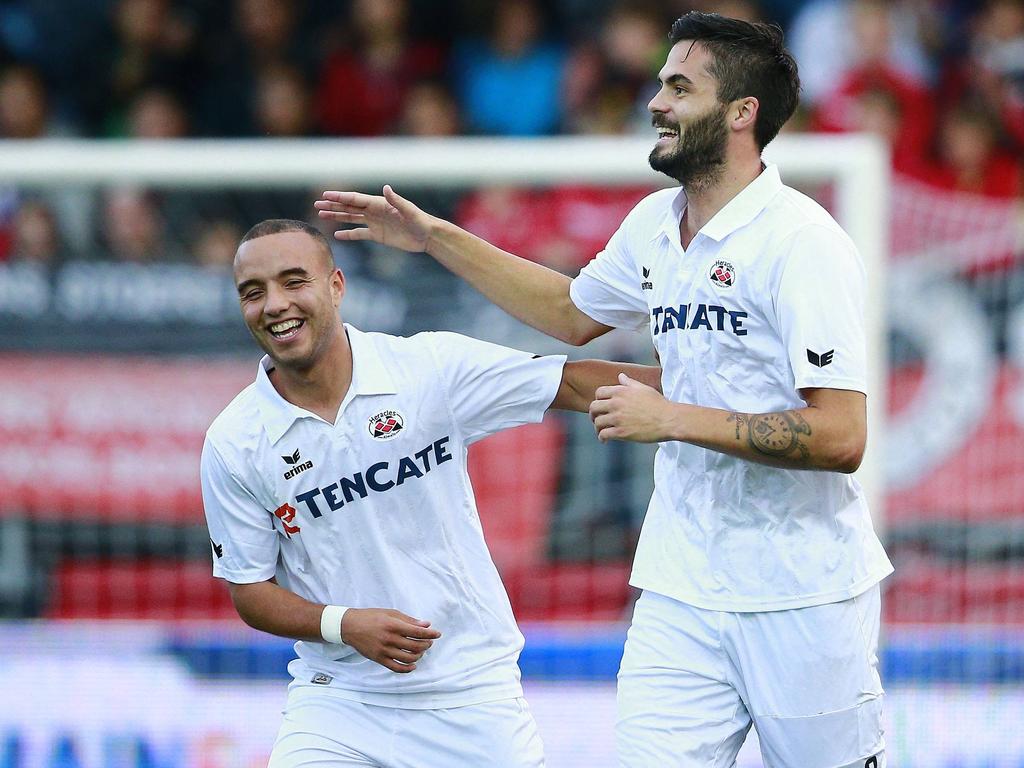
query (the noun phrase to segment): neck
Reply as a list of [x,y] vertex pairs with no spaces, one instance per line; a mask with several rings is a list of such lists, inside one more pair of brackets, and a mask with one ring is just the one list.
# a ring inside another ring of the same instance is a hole
[[685,249],[699,230],[760,174],[762,167],[760,155],[742,163],[728,163],[717,177],[711,180],[697,181],[684,187],[686,194],[686,209],[680,225],[681,241]]
[[351,385],[353,373],[353,362],[350,344],[343,325],[337,330],[324,352],[313,365],[307,368],[295,368],[276,364],[270,375],[270,380],[279,394],[287,401],[316,414],[327,421],[334,423],[341,405]]

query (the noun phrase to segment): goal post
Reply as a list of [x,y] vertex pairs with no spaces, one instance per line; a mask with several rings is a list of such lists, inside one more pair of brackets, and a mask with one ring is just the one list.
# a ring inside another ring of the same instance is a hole
[[[8,184],[27,187],[117,186],[122,185],[175,189],[319,187],[372,188],[387,182],[397,187],[428,186],[436,188],[491,185],[548,186],[563,184],[623,185],[667,184],[666,178],[650,170],[646,159],[653,143],[646,137],[561,137],[540,139],[461,138],[443,139],[323,139],[127,141],[47,140],[30,142],[0,141],[0,176]],[[887,153],[880,139],[867,135],[782,134],[766,148],[765,159],[778,165],[785,182],[793,186],[827,184],[831,189],[833,213],[857,245],[866,264],[870,287],[866,318],[869,353],[869,447],[858,476],[868,492],[877,527],[884,523],[881,464],[884,442],[886,351],[884,264],[886,256],[889,166]]]

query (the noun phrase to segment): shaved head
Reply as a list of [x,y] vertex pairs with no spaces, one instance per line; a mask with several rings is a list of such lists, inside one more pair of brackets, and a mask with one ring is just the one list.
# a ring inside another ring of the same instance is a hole
[[324,259],[324,266],[330,271],[335,269],[335,264],[330,242],[322,232],[306,222],[292,219],[268,219],[258,223],[248,230],[239,243],[239,247],[246,242],[259,238],[280,233],[293,232],[300,232],[309,236],[320,246]]

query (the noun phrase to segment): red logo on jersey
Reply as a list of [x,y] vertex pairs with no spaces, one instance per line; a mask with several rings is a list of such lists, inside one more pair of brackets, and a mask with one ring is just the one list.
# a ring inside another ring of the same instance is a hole
[[289,535],[300,533],[300,527],[296,525],[291,525],[296,515],[296,509],[286,502],[274,511],[274,515],[280,519],[282,523],[284,531]]
[[400,412],[393,410],[385,410],[374,415],[368,421],[368,431],[373,438],[380,440],[387,440],[396,437],[404,428],[404,418]]
[[734,266],[729,262],[722,260],[717,260],[711,267],[709,274],[709,278],[715,287],[726,288],[732,287],[736,278],[736,272]]

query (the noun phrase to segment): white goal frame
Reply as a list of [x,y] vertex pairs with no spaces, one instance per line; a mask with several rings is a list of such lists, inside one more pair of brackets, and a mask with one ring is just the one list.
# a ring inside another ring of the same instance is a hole
[[[399,188],[417,186],[443,187],[500,184],[542,186],[566,183],[621,184],[664,183],[666,179],[650,170],[646,158],[653,144],[650,137],[562,137],[542,139],[366,139],[110,141],[66,140],[0,141],[0,178],[6,184],[29,187],[110,186],[129,184],[162,188],[270,187],[339,188],[367,188],[387,182]],[[881,141],[869,135],[782,134],[765,150],[766,159],[779,165],[784,181],[792,185],[826,183],[833,185],[836,217],[858,246],[867,267],[870,290],[866,316],[869,348],[869,449],[857,476],[868,492],[878,529],[884,522],[882,472],[886,384],[885,269],[890,183],[888,155]]]

